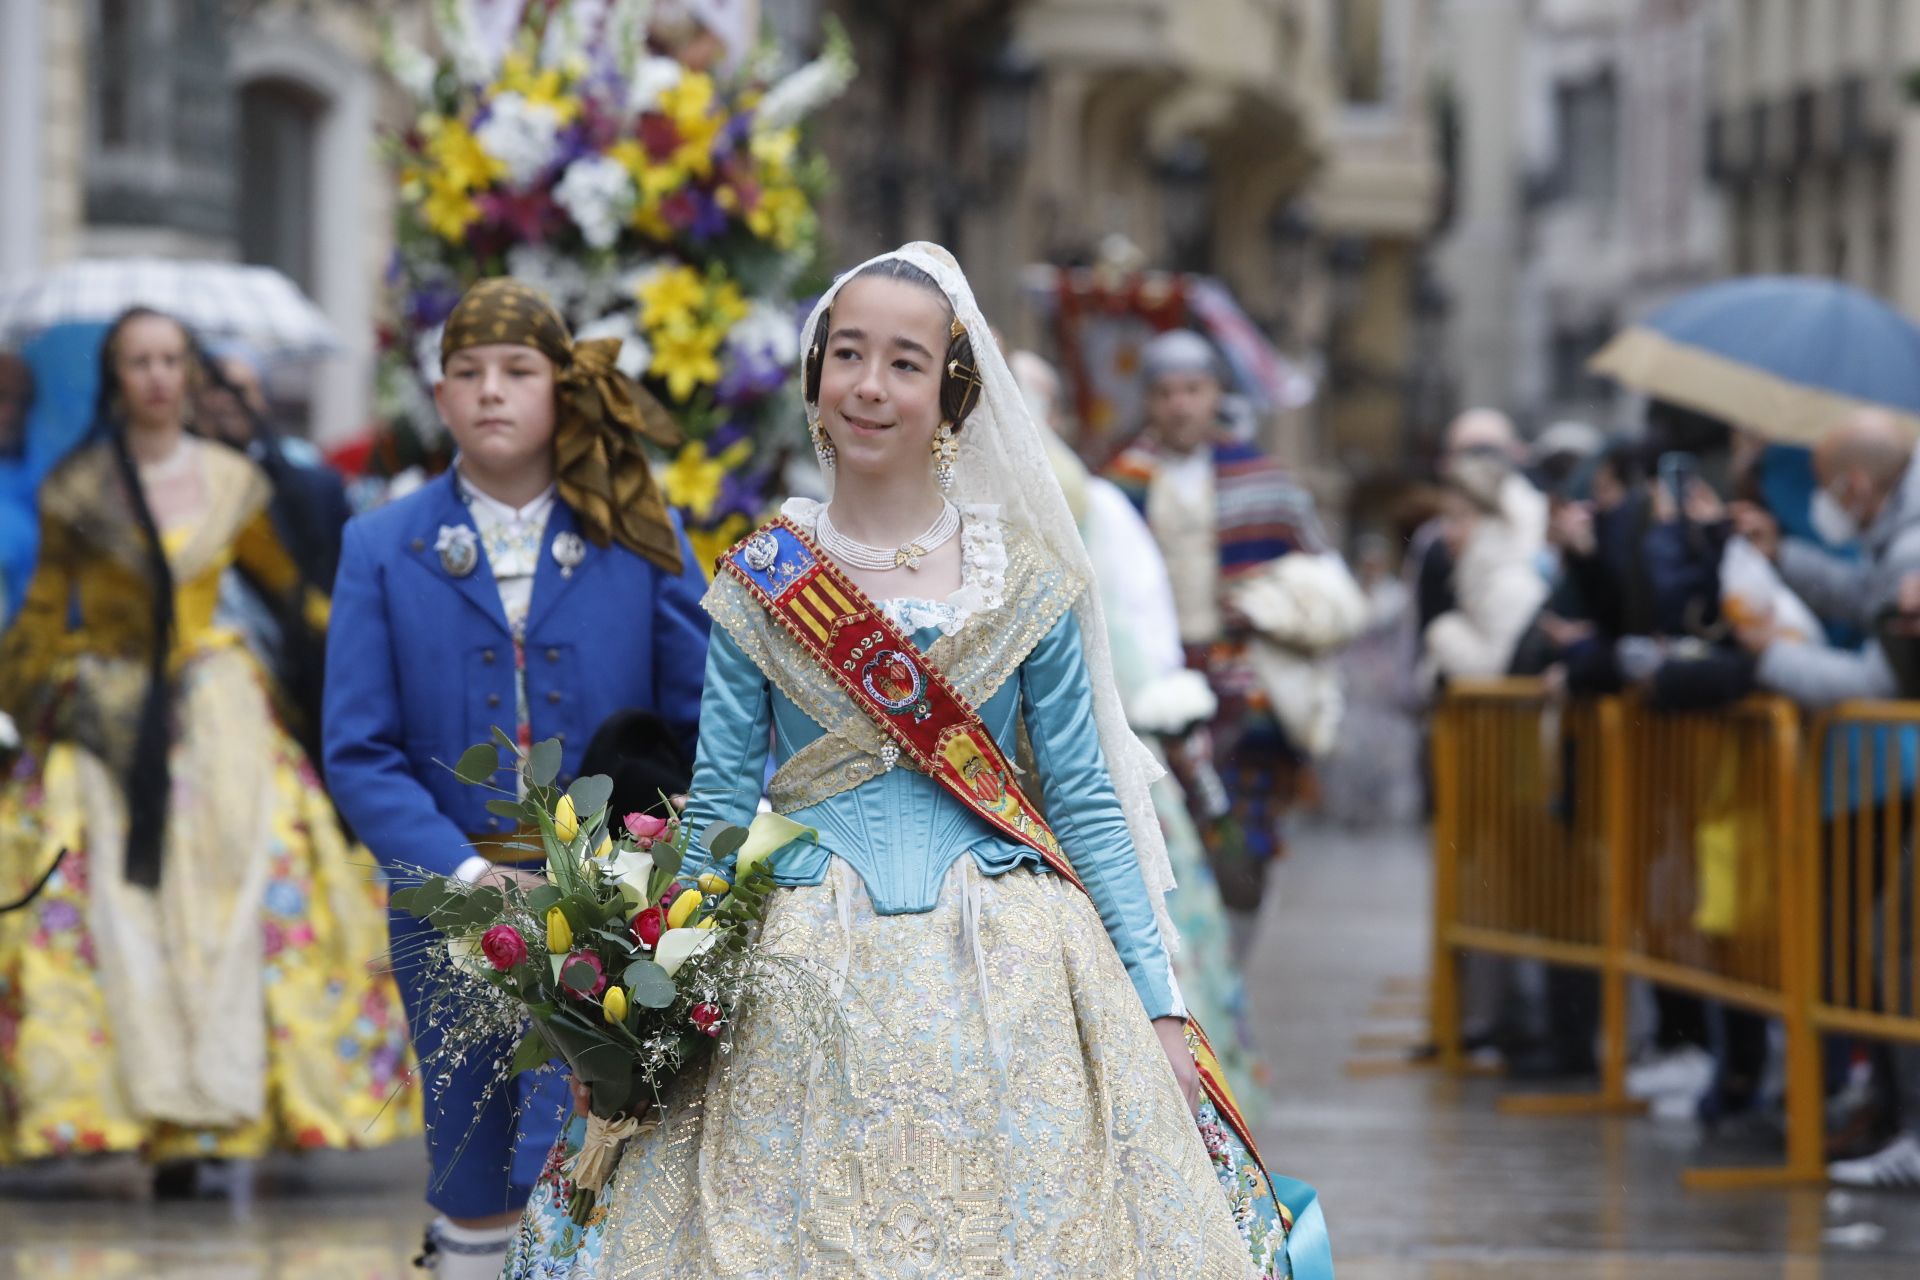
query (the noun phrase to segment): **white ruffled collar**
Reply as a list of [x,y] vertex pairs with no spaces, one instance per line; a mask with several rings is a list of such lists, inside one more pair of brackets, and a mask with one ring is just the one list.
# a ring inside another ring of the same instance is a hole
[[[909,635],[930,627],[945,635],[957,634],[971,617],[999,607],[1004,599],[1008,563],[1001,510],[997,504],[960,504],[961,519],[962,585],[944,600],[906,596],[894,597],[878,602],[886,616]],[[783,504],[781,513],[811,535],[816,529],[823,504],[815,500],[795,497]]]

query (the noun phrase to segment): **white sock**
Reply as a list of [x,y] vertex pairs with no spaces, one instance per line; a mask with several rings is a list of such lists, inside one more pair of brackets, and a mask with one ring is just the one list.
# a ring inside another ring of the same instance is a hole
[[513,1227],[469,1228],[455,1225],[443,1216],[434,1221],[431,1231],[437,1246],[435,1280],[499,1280]]

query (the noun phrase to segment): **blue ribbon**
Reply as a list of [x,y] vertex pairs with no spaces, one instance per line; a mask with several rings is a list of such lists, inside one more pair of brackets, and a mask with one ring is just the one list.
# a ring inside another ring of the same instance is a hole
[[1269,1174],[1276,1196],[1292,1215],[1293,1225],[1287,1239],[1286,1250],[1293,1280],[1333,1280],[1334,1273],[1330,1239],[1316,1189],[1303,1181]]

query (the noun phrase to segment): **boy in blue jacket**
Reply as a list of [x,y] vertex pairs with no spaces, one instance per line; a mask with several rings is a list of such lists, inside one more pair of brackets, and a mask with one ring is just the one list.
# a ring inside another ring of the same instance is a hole
[[[509,865],[486,852],[510,824],[485,812],[486,790],[461,784],[447,766],[498,726],[523,746],[556,737],[564,748],[561,784],[572,777],[595,730],[613,711],[647,709],[663,718],[690,759],[694,750],[709,625],[699,603],[706,581],[648,466],[641,439],[672,445],[678,433],[659,405],[615,368],[618,340],[576,342],[547,298],[517,281],[493,278],[471,288],[446,321],[436,405],[459,450],[455,468],[402,500],[352,520],[345,532],[328,642],[324,724],[325,772],[335,802],[382,864],[401,875],[421,869],[477,882],[536,877],[538,865]],[[481,1105],[486,1072],[440,1066],[421,1072],[433,1175],[427,1199],[440,1215],[429,1229],[429,1255],[442,1280],[498,1275],[508,1238],[560,1128],[568,1099],[563,1076],[522,1077]],[[426,1062],[440,1038],[421,1018],[426,994],[418,956],[433,939],[424,923],[395,912],[389,929],[419,1057]],[[494,783],[511,789],[515,777],[504,768]]]

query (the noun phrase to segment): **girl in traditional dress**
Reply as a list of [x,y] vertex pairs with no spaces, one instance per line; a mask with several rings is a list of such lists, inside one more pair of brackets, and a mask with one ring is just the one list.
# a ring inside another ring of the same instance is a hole
[[841,277],[806,329],[809,421],[833,497],[828,505],[799,501],[727,556],[705,604],[715,620],[689,819],[695,830],[752,816],[772,740],[771,805],[819,834],[777,855],[780,884],[762,935],[767,947],[812,959],[830,978],[847,1031],[834,1067],[802,1014],[771,1001],[745,1009],[708,1076],[668,1097],[662,1125],[631,1142],[584,1239],[563,1230],[567,1185],[561,1167],[534,1196],[509,1276],[779,1277],[872,1276],[1250,1277],[1288,1274],[1285,1220],[1266,1177],[1231,1127],[1233,1106],[1197,1064],[1168,955],[1166,856],[1148,790],[1158,770],[1124,723],[1085,550],[1030,417],[955,261],[937,245],[912,244]]
[[[28,749],[0,791],[0,902],[47,877],[37,897],[0,920],[0,1162],[96,1152],[139,1152],[155,1160],[256,1156],[271,1147],[363,1147],[418,1131],[404,1018],[386,963],[383,898],[364,859],[355,860],[314,770],[274,717],[264,676],[238,637],[213,621],[223,571],[236,564],[277,594],[303,590],[295,566],[271,529],[268,481],[242,454],[186,433],[193,364],[189,334],[171,317],[136,308],[114,323],[103,342],[101,391],[93,438],[49,475],[40,494],[40,559],[19,616],[0,643],[0,708],[15,717]],[[299,617],[323,627],[327,600],[309,587]]]

